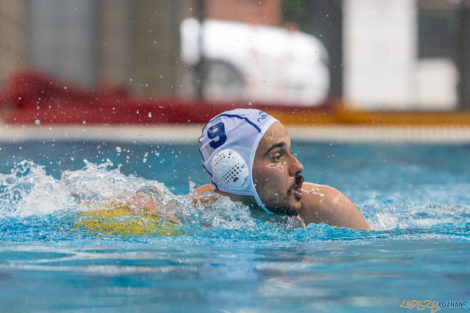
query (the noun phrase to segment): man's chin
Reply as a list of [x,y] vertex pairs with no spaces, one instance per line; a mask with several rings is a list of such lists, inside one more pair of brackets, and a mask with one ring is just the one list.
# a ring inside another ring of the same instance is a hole
[[281,207],[268,207],[268,210],[274,213],[275,214],[282,215],[293,216],[298,215],[298,214],[300,210],[300,205],[299,208],[298,208],[291,206],[285,206]]

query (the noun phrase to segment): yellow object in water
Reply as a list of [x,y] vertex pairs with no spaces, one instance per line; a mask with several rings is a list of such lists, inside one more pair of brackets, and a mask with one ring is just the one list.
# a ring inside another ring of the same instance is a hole
[[154,235],[177,236],[182,234],[177,222],[170,220],[165,220],[160,216],[144,211],[138,213],[132,212],[128,202],[124,202],[113,201],[106,209],[97,209],[85,212],[81,214],[78,221],[72,228],[79,228],[84,229],[94,234],[117,235],[125,236],[134,235]]

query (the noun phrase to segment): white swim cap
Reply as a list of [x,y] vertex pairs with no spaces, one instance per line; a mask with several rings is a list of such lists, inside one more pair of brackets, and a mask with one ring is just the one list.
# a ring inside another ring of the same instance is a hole
[[202,135],[199,139],[200,147],[200,151],[204,167],[211,177],[211,181],[217,190],[229,193],[242,195],[253,196],[260,207],[267,213],[272,214],[262,203],[254,185],[252,176],[253,162],[259,142],[265,133],[273,123],[278,121],[268,114],[262,111],[254,109],[237,109],[224,112],[211,119],[205,126],[202,131]]

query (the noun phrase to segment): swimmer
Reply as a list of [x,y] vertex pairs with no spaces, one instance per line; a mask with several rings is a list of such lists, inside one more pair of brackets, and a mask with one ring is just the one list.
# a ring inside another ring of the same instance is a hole
[[304,167],[291,152],[291,140],[284,126],[277,120],[263,111],[252,109],[237,109],[224,112],[211,119],[204,127],[199,142],[203,165],[211,179],[211,184],[200,186],[195,190],[201,202],[213,201],[211,195],[218,194],[230,197],[232,201],[241,201],[249,206],[253,215],[260,218],[276,215],[290,216],[299,227],[305,227],[311,223],[325,223],[332,226],[353,228],[361,230],[371,229],[360,212],[350,199],[338,190],[328,186],[305,182],[301,174]]

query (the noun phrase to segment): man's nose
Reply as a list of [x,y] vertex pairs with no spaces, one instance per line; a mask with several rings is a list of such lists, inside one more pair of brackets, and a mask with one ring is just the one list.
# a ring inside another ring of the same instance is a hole
[[290,173],[290,175],[292,175],[293,176],[297,174],[302,172],[304,170],[304,166],[300,162],[292,153],[291,155]]

